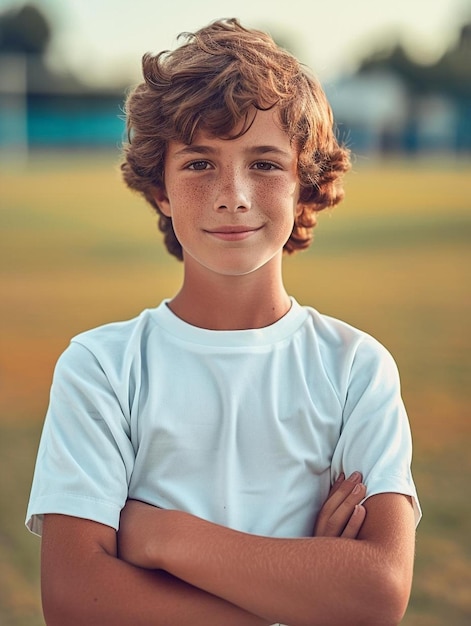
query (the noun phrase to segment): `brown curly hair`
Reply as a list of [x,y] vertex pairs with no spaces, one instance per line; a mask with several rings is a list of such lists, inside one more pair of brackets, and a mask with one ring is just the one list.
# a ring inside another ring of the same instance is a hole
[[[121,167],[125,182],[132,189],[140,192],[159,214],[159,224],[168,251],[181,260],[182,250],[173,230],[172,220],[161,213],[152,193],[155,188],[164,188],[164,161],[168,142],[174,140],[190,144],[196,132],[201,129],[214,136],[232,139],[240,136],[249,129],[254,117],[253,109],[266,110],[276,106],[282,127],[299,150],[298,173],[301,188],[299,201],[303,208],[297,217],[290,237],[283,248],[288,253],[307,248],[312,240],[312,232],[316,222],[316,212],[339,203],[343,197],[342,177],[350,168],[349,149],[338,144],[333,127],[333,115],[323,90],[318,82],[294,56],[278,46],[267,33],[244,28],[237,19],[226,19],[214,22],[193,34],[183,33],[186,42],[173,51],[164,51],[157,55],[145,54],[142,61],[144,81],[129,94],[125,106],[128,140],[123,147],[124,161]],[[242,130],[235,135],[234,130],[242,125]]]

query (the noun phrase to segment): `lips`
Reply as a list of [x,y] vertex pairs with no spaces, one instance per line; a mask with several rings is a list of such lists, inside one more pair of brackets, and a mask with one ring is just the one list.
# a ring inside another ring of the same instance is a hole
[[250,237],[254,233],[261,229],[261,226],[235,225],[222,225],[205,231],[208,232],[207,233],[220,239],[228,241],[238,241]]
[[214,233],[239,233],[253,231],[257,230],[261,227],[256,226],[238,225],[223,225],[217,227],[213,229],[208,229],[207,232]]

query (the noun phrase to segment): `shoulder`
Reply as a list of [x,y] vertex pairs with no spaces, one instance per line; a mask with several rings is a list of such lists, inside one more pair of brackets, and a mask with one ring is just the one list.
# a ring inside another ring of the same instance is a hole
[[394,359],[386,347],[373,336],[339,319],[323,314],[311,307],[305,306],[304,309],[307,315],[306,324],[314,335],[320,350],[324,352],[324,356],[329,353],[336,359],[340,358],[349,362],[352,368],[356,366],[363,366],[368,363],[375,364],[382,362],[394,365]]
[[338,319],[321,313],[311,307],[304,307],[305,313],[303,342],[305,346],[305,363],[317,380],[322,376],[335,390],[343,406],[347,398],[359,397],[366,389],[382,389],[386,387],[396,390],[400,388],[399,373],[394,359],[388,349],[378,340],[366,332]]
[[140,337],[148,335],[152,330],[155,325],[153,316],[154,310],[150,309],[145,309],[137,316],[128,320],[112,322],[88,330],[78,334],[71,339],[71,343],[79,344],[92,350],[105,346],[109,349],[116,349],[133,342],[138,341]]
[[146,309],[137,316],[131,319],[123,321],[108,323],[81,333],[72,338],[69,345],[59,358],[55,369],[54,380],[65,380],[107,379],[112,386],[133,376],[133,371],[138,371],[143,365],[150,336],[156,325],[154,314],[157,309]]
[[159,309],[146,309],[132,319],[108,323],[86,331],[74,336],[70,342],[70,350],[77,352],[88,352],[100,361],[105,360],[118,361],[133,352],[142,352],[156,326],[156,313]]

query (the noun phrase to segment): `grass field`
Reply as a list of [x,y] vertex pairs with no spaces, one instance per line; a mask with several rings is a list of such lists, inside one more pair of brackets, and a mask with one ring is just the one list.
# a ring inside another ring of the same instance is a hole
[[[285,276],[289,291],[301,301],[367,330],[390,348],[399,366],[415,444],[414,473],[425,516],[418,529],[416,572],[406,626],[468,626],[471,622],[471,503],[469,498],[471,413],[470,408],[470,255],[471,163],[458,161],[426,162],[359,163],[348,178],[346,202],[332,213],[321,216],[312,251],[286,259]],[[107,155],[82,157],[37,155],[26,170],[0,174],[0,194],[2,227],[0,324],[2,329],[0,431],[0,623],[4,626],[40,626],[42,622],[39,599],[38,568],[39,541],[28,534],[23,525],[33,466],[54,363],[72,335],[96,324],[132,316],[176,292],[181,276],[181,266],[164,253],[152,214],[142,201],[122,187],[113,157]]]

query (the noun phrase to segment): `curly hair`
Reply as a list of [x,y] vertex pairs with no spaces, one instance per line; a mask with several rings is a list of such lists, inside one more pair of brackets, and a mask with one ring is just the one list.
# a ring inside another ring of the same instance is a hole
[[195,33],[181,33],[187,41],[173,51],[164,51],[156,55],[145,54],[142,62],[144,81],[129,94],[125,106],[128,141],[123,145],[124,161],[120,167],[127,186],[141,193],[157,212],[167,251],[182,260],[182,248],[175,235],[171,219],[162,214],[151,191],[164,187],[164,162],[168,142],[174,140],[190,144],[199,129],[221,138],[234,139],[247,132],[254,118],[254,110],[266,110],[276,107],[282,127],[298,150],[298,175],[300,183],[300,211],[284,250],[288,253],[307,248],[311,244],[317,211],[339,204],[344,195],[342,177],[350,168],[349,150],[339,144],[334,133],[332,112],[321,85],[295,57],[277,45],[269,35],[261,31],[244,28],[237,19],[225,19],[214,22]]

